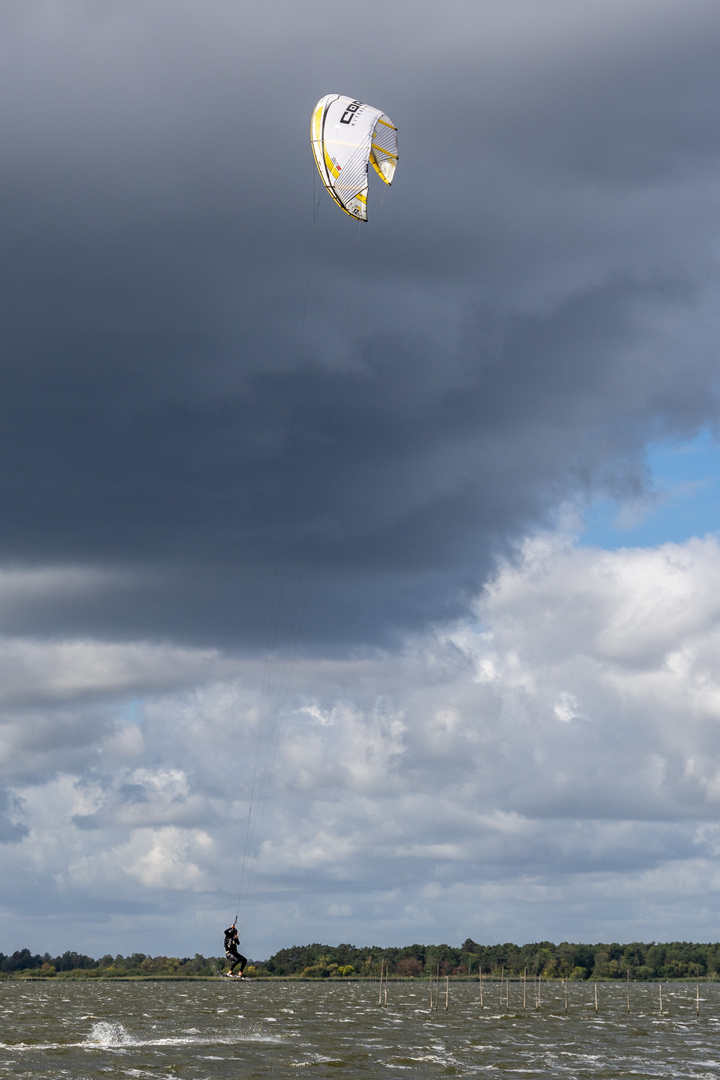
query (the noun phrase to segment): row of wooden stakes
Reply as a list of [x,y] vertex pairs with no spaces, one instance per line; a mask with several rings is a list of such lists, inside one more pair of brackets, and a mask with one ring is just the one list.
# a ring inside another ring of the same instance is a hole
[[[430,1011],[435,1011],[439,1009],[441,979],[445,980],[444,1006],[445,1010],[449,1009],[450,995],[450,976],[440,976],[439,965],[436,974],[430,977]],[[389,966],[382,960],[379,982],[379,1006],[387,1006],[388,1000]],[[510,1011],[510,980],[505,977],[503,967],[499,985],[499,1007]],[[541,1001],[542,976],[531,976],[530,993],[534,1000],[535,1011],[540,1011]],[[525,1011],[528,1006],[528,979],[526,969],[522,977],[522,1007]],[[479,1006],[484,1009],[484,981],[487,977],[483,976],[481,967],[479,973]],[[564,1012],[568,1014],[569,1008],[568,979],[561,979],[564,996]],[[628,972],[626,984],[626,999],[627,1015],[631,1010],[630,976]],[[658,983],[659,999],[659,1015],[666,1015],[662,992],[662,983]],[[594,1012],[599,1014],[598,983],[594,983]],[[696,1015],[700,1015],[699,975],[696,981]]]

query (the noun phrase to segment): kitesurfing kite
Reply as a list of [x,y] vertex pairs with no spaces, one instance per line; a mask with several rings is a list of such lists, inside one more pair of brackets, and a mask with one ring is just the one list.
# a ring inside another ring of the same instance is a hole
[[368,166],[372,165],[385,184],[391,185],[398,158],[397,130],[388,117],[378,110],[350,97],[330,93],[320,100],[313,111],[311,126],[311,140],[316,163],[323,183],[334,200],[349,215],[363,221],[367,221]]

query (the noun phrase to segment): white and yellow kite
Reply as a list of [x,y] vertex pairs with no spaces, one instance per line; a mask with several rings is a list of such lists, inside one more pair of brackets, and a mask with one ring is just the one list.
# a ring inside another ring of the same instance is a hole
[[391,184],[398,159],[397,130],[388,117],[378,110],[350,97],[331,94],[321,98],[313,112],[311,126],[311,140],[316,163],[323,183],[337,204],[349,215],[363,221],[367,220],[368,167],[372,165],[385,184]]

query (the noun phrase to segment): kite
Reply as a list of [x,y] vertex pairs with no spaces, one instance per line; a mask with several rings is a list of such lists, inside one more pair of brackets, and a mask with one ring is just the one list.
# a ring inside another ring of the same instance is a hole
[[370,163],[385,183],[391,185],[398,158],[397,130],[388,117],[380,111],[352,98],[330,93],[320,100],[313,111],[311,126],[311,137],[314,156],[323,184],[337,204],[347,213],[358,220],[367,221],[368,167]]

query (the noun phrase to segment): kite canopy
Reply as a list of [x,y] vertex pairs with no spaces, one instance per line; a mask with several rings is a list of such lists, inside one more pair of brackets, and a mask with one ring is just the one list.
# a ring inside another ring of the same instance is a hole
[[381,179],[389,185],[392,181],[398,158],[397,145],[397,130],[388,117],[378,110],[350,97],[330,93],[322,98],[314,109],[311,124],[311,140],[316,163],[323,183],[335,201],[346,213],[360,220],[367,221],[368,164],[372,164]]

